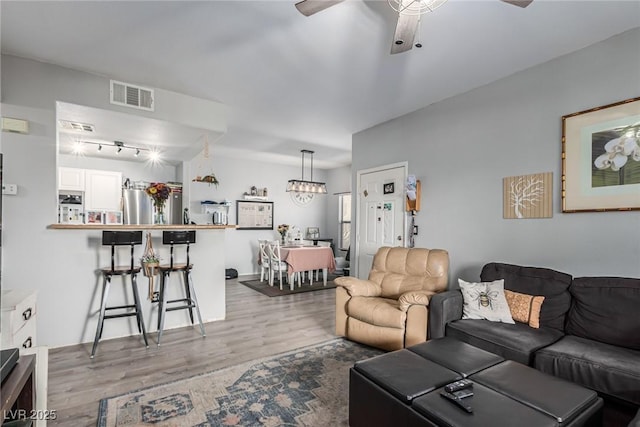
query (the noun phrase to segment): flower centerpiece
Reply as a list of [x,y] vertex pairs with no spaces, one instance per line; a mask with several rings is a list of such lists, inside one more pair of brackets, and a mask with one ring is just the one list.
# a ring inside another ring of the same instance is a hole
[[152,183],[145,191],[153,199],[154,207],[155,207],[154,224],[165,224],[164,215],[164,207],[170,193],[170,188],[166,184],[162,183]]
[[278,233],[281,235],[281,240],[284,245],[285,242],[285,237],[289,229],[289,225],[287,224],[279,224],[277,228]]

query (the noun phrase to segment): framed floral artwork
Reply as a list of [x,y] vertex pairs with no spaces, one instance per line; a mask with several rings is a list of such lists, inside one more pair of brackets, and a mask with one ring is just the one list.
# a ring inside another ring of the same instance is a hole
[[611,211],[640,210],[640,98],[633,98],[615,103],[567,115],[562,117],[562,211],[566,213],[586,211]]

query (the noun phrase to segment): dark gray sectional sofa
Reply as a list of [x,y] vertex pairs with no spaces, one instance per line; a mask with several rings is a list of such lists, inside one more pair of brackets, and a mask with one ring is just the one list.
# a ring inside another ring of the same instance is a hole
[[532,295],[545,295],[540,314],[540,328],[535,329],[523,323],[509,324],[480,320],[461,319],[463,300],[460,290],[452,290],[433,296],[430,301],[429,314],[430,338],[449,336],[504,357],[533,367],[541,371],[579,384],[597,391],[605,400],[605,416],[609,404],[614,417],[631,419],[640,406],[640,279],[604,277],[589,277],[573,278],[568,274],[544,268],[528,267],[498,263],[489,263],[482,268],[481,281],[505,280],[505,289]]

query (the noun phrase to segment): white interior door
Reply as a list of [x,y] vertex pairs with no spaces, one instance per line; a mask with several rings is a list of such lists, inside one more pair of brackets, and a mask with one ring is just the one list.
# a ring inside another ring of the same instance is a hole
[[403,164],[377,168],[372,170],[358,172],[358,204],[356,245],[357,249],[357,277],[366,279],[371,268],[373,257],[380,246],[405,246],[405,204],[404,185],[407,173],[407,165]]

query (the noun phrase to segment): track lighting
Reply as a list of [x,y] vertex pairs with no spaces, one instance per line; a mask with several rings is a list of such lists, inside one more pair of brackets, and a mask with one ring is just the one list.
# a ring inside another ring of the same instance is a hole
[[[119,154],[126,155],[128,150],[130,150],[134,157],[139,157],[141,153],[148,152],[148,156],[151,161],[155,162],[160,160],[160,154],[157,150],[148,148],[129,145],[121,141],[114,141],[113,144],[102,141],[103,142],[93,141],[81,141],[79,140],[74,142],[72,150],[75,154],[80,154],[84,152],[84,147],[88,144],[97,146],[97,151],[103,154]],[[113,149],[109,149],[112,145]]]

